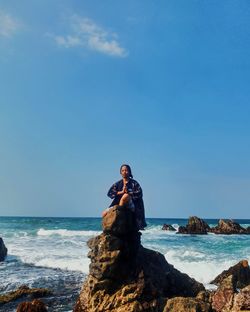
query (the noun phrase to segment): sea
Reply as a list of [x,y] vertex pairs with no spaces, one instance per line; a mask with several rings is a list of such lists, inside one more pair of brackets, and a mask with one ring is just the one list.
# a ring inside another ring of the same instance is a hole
[[[87,256],[88,252],[87,241],[91,238],[101,233],[101,218],[60,218],[38,217],[0,217],[0,234],[8,250],[8,255],[5,261],[0,264],[0,295],[14,290],[23,284],[32,287],[40,287],[52,289],[52,294],[43,300],[49,307],[49,311],[72,311],[84,280],[88,274],[90,261]],[[244,258],[250,261],[250,235],[217,235],[213,234],[203,235],[182,235],[162,230],[163,223],[171,224],[175,228],[187,224],[187,219],[153,219],[147,219],[148,227],[142,233],[141,240],[144,247],[161,252],[169,263],[182,272],[186,273],[205,285],[208,290],[215,287],[209,283],[220,273]],[[0,306],[0,311],[9,312],[16,311],[17,302]],[[250,226],[250,220],[234,220],[244,227]],[[204,219],[211,226],[217,226],[218,219]]]

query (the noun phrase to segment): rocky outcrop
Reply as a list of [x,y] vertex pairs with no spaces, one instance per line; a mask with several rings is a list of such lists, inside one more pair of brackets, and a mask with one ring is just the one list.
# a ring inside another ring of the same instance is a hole
[[162,230],[171,231],[176,231],[176,230],[172,225],[168,224],[163,224],[162,229]]
[[250,284],[250,270],[249,265],[247,260],[243,260],[231,267],[227,270],[224,271],[220,274],[212,281],[211,280],[211,284],[220,285],[223,281],[225,279],[229,276],[232,276],[235,284],[235,287],[239,288],[243,288]]
[[211,308],[210,304],[200,300],[196,298],[174,297],[176,298],[169,299],[163,311],[164,312],[195,312],[199,311],[200,312],[210,312]]
[[4,261],[4,260],[7,255],[7,249],[4,243],[2,238],[0,236],[0,262],[3,261]]
[[191,216],[193,217],[189,217],[188,224],[185,226],[180,226],[178,230],[177,234],[207,234],[207,233],[210,229],[210,228],[207,223],[203,220],[195,216]]
[[233,234],[250,234],[250,231],[240,226],[240,224],[232,220],[225,220],[221,219],[216,227],[210,229],[210,232],[212,232],[216,234],[228,234],[226,235]]
[[234,296],[234,301],[232,310],[233,312],[244,311],[250,311],[250,285],[248,285],[248,286],[242,289],[241,290],[239,293]]
[[29,288],[28,286],[24,285],[22,286],[20,286],[17,290],[1,295],[0,296],[0,308],[1,306],[1,305],[14,301],[20,298],[26,297],[37,298],[47,296],[51,294],[51,291],[45,288]]
[[48,311],[45,304],[40,300],[38,299],[36,299],[31,302],[23,302],[19,304],[17,308],[17,312],[46,312]]
[[163,311],[168,298],[172,298],[177,296],[188,297],[195,297],[200,291],[204,289],[203,285],[186,275],[177,270],[170,264],[166,261],[164,256],[158,252],[144,248],[140,242],[140,232],[138,232],[133,212],[123,207],[118,206],[114,206],[103,219],[103,233],[96,237],[89,240],[88,244],[90,251],[88,256],[91,260],[89,271],[89,275],[82,288],[79,298],[73,312],[97,312],[108,311],[112,312]]

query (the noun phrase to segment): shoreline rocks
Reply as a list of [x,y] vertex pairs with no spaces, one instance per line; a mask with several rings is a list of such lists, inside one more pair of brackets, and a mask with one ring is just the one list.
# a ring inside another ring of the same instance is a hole
[[7,249],[2,238],[0,236],[0,262],[3,261],[4,261],[4,260],[7,255]]
[[22,298],[38,298],[48,296],[52,294],[52,293],[49,289],[45,288],[29,288],[29,287],[25,285],[21,285],[17,290],[13,291],[0,295],[0,308],[6,304],[12,302],[14,302]]
[[103,233],[89,240],[88,244],[90,251],[88,255],[91,260],[90,268],[88,277],[83,286],[75,307],[74,312],[97,312],[111,311],[115,312],[142,311],[150,311],[154,312],[163,311],[168,299],[178,296],[187,297],[194,297],[201,291],[205,290],[204,286],[200,283],[191,278],[186,274],[180,272],[167,262],[164,256],[158,252],[144,248],[141,244],[140,239],[140,233],[136,227],[134,214],[126,208],[114,205],[103,219]]
[[231,267],[227,270],[225,270],[214,279],[214,280],[210,282],[211,284],[220,285],[223,281],[225,279],[232,275],[233,278],[233,282],[235,283],[235,287],[238,288],[243,288],[249,285],[250,285],[250,270],[249,265],[247,260],[242,260],[235,265]]
[[46,312],[48,311],[45,304],[40,300],[38,299],[36,299],[31,302],[23,302],[18,305],[17,310],[16,312]]

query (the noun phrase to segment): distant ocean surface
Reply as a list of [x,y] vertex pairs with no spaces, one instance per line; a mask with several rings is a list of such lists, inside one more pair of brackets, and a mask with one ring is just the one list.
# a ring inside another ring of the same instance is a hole
[[[33,287],[45,287],[53,289],[58,300],[56,307],[52,311],[72,311],[73,303],[79,292],[84,279],[88,273],[89,260],[87,256],[88,250],[86,243],[90,238],[101,233],[101,218],[48,218],[26,217],[0,217],[0,235],[3,239],[8,250],[8,256],[5,262],[0,263],[0,293],[11,291],[24,284]],[[172,224],[176,229],[181,225],[186,225],[188,219],[147,219],[148,226],[146,230],[142,232],[142,246],[161,252],[169,263],[173,264],[177,269],[188,274],[209,288],[209,282],[217,275],[242,259],[250,260],[250,235],[218,235],[212,234],[204,235],[178,235],[174,233],[161,230],[163,223]],[[250,226],[250,220],[234,220],[245,227]],[[217,225],[218,220],[207,220],[205,221],[211,226]],[[9,311],[6,307],[3,311]]]

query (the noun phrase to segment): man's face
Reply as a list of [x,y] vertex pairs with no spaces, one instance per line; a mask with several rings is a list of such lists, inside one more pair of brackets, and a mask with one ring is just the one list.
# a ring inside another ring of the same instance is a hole
[[123,166],[121,169],[121,174],[123,178],[128,178],[129,176],[129,172],[126,166]]

